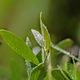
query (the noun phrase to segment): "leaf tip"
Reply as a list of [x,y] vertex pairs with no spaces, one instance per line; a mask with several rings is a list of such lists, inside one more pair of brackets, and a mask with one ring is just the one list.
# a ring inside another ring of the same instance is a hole
[[31,32],[34,33],[36,31],[33,29],[31,29]]
[[42,16],[42,10],[40,13],[40,20]]

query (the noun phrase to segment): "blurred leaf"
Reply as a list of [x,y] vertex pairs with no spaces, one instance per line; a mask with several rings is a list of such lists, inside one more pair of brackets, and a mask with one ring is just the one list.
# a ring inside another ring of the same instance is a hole
[[37,31],[33,29],[31,30],[35,38],[35,39],[40,46],[43,47],[45,46],[45,41],[42,35]]
[[31,75],[31,79],[29,80],[44,80],[44,79],[46,75],[46,71],[43,63],[40,63],[39,65],[34,68],[33,69]]
[[80,80],[80,70],[78,69],[76,73],[77,75],[77,80]]
[[43,23],[41,18],[42,16],[42,11],[40,14],[40,21],[41,31],[45,41],[46,41],[46,47],[45,45],[46,49],[49,49],[51,44],[50,34],[49,33],[46,27]]
[[68,68],[65,68],[66,71],[71,79],[72,80],[80,80],[80,70],[78,69],[77,69],[74,59],[73,60],[72,59],[73,63],[69,62],[70,61],[66,62],[66,67]]
[[75,60],[73,58],[73,75],[75,80],[79,80],[77,78],[77,70]]
[[78,79],[77,74],[77,70],[75,62],[73,60],[73,64],[68,62],[67,65],[67,71],[72,80],[76,80],[80,80],[80,79]]
[[30,40],[29,37],[26,37],[26,43],[31,49],[32,47],[32,45]]
[[70,60],[71,59],[67,56],[65,55],[60,58],[61,60],[60,64],[62,69],[66,71],[67,73],[67,64]]
[[35,47],[32,49],[34,54],[37,55],[38,55],[38,54],[40,51],[41,50],[40,47],[36,46],[38,47]]
[[4,30],[0,30],[0,34],[4,40],[14,51],[25,59],[34,63],[37,64],[40,62],[38,60],[31,50],[22,39],[11,32],[9,31]]
[[[48,75],[48,73],[47,73],[45,78],[43,79],[45,80],[49,80]],[[55,80],[54,78],[53,80]]]
[[73,43],[74,42],[70,39],[66,39],[61,41],[56,45],[59,47],[63,49],[70,47]]
[[59,70],[61,69],[55,69],[52,71],[52,75],[54,79],[55,77],[55,80],[71,80],[69,79],[68,79],[67,75],[62,71]]
[[74,75],[73,77],[74,72],[73,74],[74,71],[73,64],[69,63],[67,65],[67,71],[69,75],[72,79],[73,80],[74,80]]
[[21,69],[19,64],[17,63],[19,62],[13,61],[11,63],[11,69],[12,75],[11,80],[22,80],[21,77]]
[[61,74],[60,70],[53,70],[52,72],[52,76],[57,80],[66,80],[62,74]]

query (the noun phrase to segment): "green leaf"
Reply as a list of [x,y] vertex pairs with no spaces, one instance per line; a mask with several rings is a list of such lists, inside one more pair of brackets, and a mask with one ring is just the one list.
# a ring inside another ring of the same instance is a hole
[[76,65],[73,59],[73,64],[69,62],[67,64],[67,71],[69,75],[72,79],[73,80],[78,80],[77,74],[78,76],[77,71]]
[[37,55],[38,55],[38,54],[40,51],[41,50],[40,47],[36,46],[37,47],[33,47],[33,49],[32,49],[34,54]]
[[26,44],[31,48],[32,48],[32,44],[29,38],[30,37],[26,37]]
[[46,27],[43,23],[41,18],[42,16],[42,11],[40,14],[40,21],[41,31],[45,41],[46,41],[46,47],[45,45],[46,49],[49,49],[51,44],[50,34],[49,33]]
[[61,74],[60,70],[53,70],[52,73],[53,78],[55,78],[55,80],[66,80],[62,74]]
[[34,68],[33,69],[31,75],[31,79],[29,80],[44,80],[45,76],[46,76],[46,72],[45,67],[43,63],[40,63],[39,65]]
[[80,69],[77,69],[77,73],[76,71],[77,76],[77,80],[80,80]]
[[71,80],[69,79],[68,79],[67,75],[62,71],[61,70],[57,68],[58,69],[54,69],[52,72],[53,79],[54,77],[55,79],[56,80]]
[[63,49],[70,47],[73,43],[74,42],[70,39],[66,39],[61,41],[56,45],[59,47]]
[[35,38],[35,39],[40,46],[43,47],[45,46],[45,41],[42,35],[37,31],[33,29],[31,30]]
[[23,57],[23,58],[36,64],[39,64],[39,61],[38,60],[31,50],[26,44],[26,42],[24,42],[21,38],[9,31],[5,30],[0,30],[0,34],[6,43],[19,55]]

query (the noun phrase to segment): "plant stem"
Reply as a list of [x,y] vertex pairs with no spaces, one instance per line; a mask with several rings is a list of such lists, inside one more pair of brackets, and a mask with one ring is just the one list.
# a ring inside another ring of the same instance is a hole
[[79,59],[74,56],[69,53],[71,52],[68,52],[62,49],[57,46],[56,47],[53,43],[52,45],[52,49],[53,48],[58,51],[65,54],[66,55],[78,61],[80,61],[80,59]]
[[45,56],[44,49],[42,47],[42,61],[44,64]]
[[51,61],[51,57],[50,53],[48,53],[47,60],[47,65],[48,71],[47,69],[48,76],[48,80],[52,80],[52,75],[51,74],[52,68]]
[[69,78],[68,78],[60,67],[59,65],[58,68],[60,70],[62,74],[66,79],[67,80],[69,80]]
[[29,62],[26,60],[25,60],[27,68],[28,80],[30,80],[31,70],[31,66],[30,62]]

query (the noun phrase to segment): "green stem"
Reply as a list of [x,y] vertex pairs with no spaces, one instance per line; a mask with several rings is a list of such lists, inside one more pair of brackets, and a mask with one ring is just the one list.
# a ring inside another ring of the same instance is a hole
[[28,80],[30,80],[31,72],[31,66],[30,62],[29,62],[26,60],[25,60],[27,68]]
[[74,56],[69,53],[71,52],[68,52],[60,48],[59,47],[52,44],[52,48],[53,48],[58,51],[65,54],[66,55],[78,61],[80,61],[80,59],[79,59]]
[[67,80],[69,80],[69,78],[68,78],[60,67],[59,65],[58,68],[60,70],[62,74],[66,79]]
[[45,56],[44,49],[42,47],[42,61],[44,64]]
[[52,69],[51,60],[51,56],[50,52],[49,52],[44,49],[42,49],[42,60],[45,65],[47,69],[45,70],[47,70],[48,80],[52,80],[52,76],[51,73]]
[[48,53],[47,60],[47,65],[48,71],[47,69],[48,76],[48,80],[52,80],[52,75],[51,74],[52,68],[51,61],[51,57],[50,53]]

